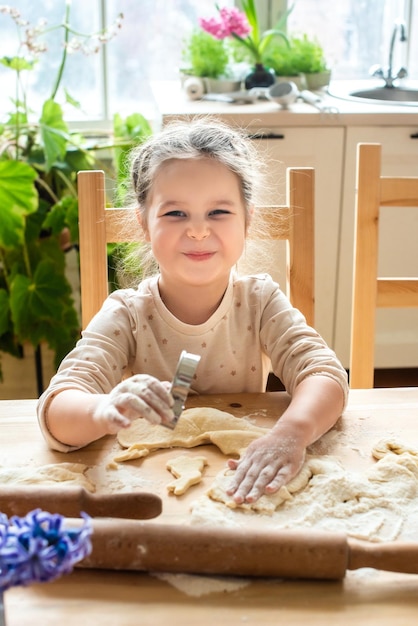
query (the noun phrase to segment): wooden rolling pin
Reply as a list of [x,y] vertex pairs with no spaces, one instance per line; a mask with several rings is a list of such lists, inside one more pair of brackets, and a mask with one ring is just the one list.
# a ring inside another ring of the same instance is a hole
[[39,508],[52,513],[58,513],[67,517],[79,517],[82,510],[92,517],[101,517],[139,519],[148,519],[156,517],[162,513],[162,500],[154,494],[141,492],[108,494],[92,494],[81,487],[71,487],[67,486],[59,488],[52,486],[40,486],[15,485],[1,485],[0,490],[0,511],[9,516],[13,515],[22,516],[35,509]]
[[389,543],[374,543],[349,539],[342,533],[332,533],[307,529],[293,530],[267,530],[219,528],[161,524],[156,522],[137,522],[126,520],[94,520],[92,540],[93,548],[91,555],[77,565],[80,567],[123,570],[149,571],[266,577],[318,579],[343,579],[347,570],[365,567],[408,573],[418,573],[418,543],[393,542]]

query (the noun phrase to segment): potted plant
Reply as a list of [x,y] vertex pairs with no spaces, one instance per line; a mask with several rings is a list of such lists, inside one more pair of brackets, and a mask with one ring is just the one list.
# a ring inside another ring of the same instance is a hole
[[203,30],[195,28],[185,41],[182,53],[182,57],[186,67],[181,71],[185,76],[201,78],[206,92],[214,92],[233,91],[239,89],[240,85],[240,81],[235,80],[230,76],[228,71],[230,59],[228,51],[224,41],[215,38]]
[[291,47],[294,53],[299,69],[305,76],[308,89],[314,90],[329,84],[331,75],[331,71],[328,67],[323,48],[316,38],[310,38],[306,33],[299,37],[292,37],[290,41]]
[[[22,346],[29,342],[37,351],[43,342],[54,352],[56,366],[78,338],[80,326],[66,274],[65,238],[77,243],[78,227],[76,175],[78,170],[95,167],[95,159],[84,138],[77,133],[71,132],[63,117],[63,110],[58,101],[63,73],[67,60],[67,51],[71,44],[70,3],[66,2],[65,16],[62,23],[51,28],[61,29],[63,36],[62,57],[57,76],[53,76],[52,86],[39,114],[33,114],[24,86],[24,73],[32,70],[42,55],[46,56],[47,49],[42,43],[42,36],[51,26],[33,27],[23,20],[19,12],[5,5],[0,7],[0,12],[13,20],[19,32],[19,48],[16,56],[3,56],[0,63],[16,73],[16,92],[12,110],[0,126],[0,352],[6,352],[17,357],[22,356]],[[107,43],[120,26],[121,15],[114,27],[94,35],[96,44]],[[67,102],[76,103],[67,93]],[[90,36],[84,36],[85,41],[92,40]]]
[[314,90],[329,84],[331,72],[327,65],[323,48],[316,38],[310,38],[306,33],[299,36],[291,36],[289,39],[289,46],[285,46],[279,42],[275,42],[269,52],[268,62],[278,76],[286,76],[290,80],[297,82],[294,77],[302,77],[301,82],[305,88]]
[[305,75],[301,71],[297,56],[290,40],[289,41],[289,45],[285,45],[283,42],[277,41],[272,44],[268,52],[266,62],[274,70],[276,77],[276,81],[290,81],[295,83],[299,90],[306,89],[307,87]]
[[256,6],[254,0],[241,0],[243,12],[236,8],[218,7],[219,18],[200,19],[199,22],[202,29],[217,39],[222,41],[230,37],[243,48],[244,58],[250,60],[251,66],[250,71],[245,78],[245,86],[248,90],[253,87],[270,87],[275,81],[274,73],[265,65],[269,49],[274,39],[281,38],[287,44],[286,34],[280,29],[286,21],[291,9],[286,12],[275,28],[261,32]]

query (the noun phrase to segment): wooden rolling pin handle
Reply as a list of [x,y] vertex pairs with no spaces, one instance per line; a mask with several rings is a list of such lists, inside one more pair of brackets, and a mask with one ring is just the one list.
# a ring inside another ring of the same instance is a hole
[[81,510],[93,517],[112,517],[134,519],[149,519],[160,515],[162,508],[162,500],[154,494],[141,492],[127,493],[123,492],[115,494],[91,494],[81,487],[66,487],[58,488],[51,486],[6,485],[0,487],[0,510],[9,516],[13,515],[22,516],[35,509],[39,508],[52,513],[57,513],[67,517],[79,517]]
[[155,571],[248,576],[325,579],[343,579],[347,568],[348,553],[346,535],[307,531],[261,531],[240,529],[176,526],[151,522],[135,522],[127,520],[94,520],[92,540],[93,549],[91,555],[80,563],[80,567],[145,571]]
[[396,542],[374,543],[358,540],[348,539],[349,551],[349,558],[348,569],[357,569],[366,567],[395,572],[418,574],[418,543],[408,542]]

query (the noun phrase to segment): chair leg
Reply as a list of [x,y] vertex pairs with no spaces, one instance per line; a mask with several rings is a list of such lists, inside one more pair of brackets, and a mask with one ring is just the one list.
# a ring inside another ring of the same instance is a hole
[[42,346],[38,345],[35,350],[34,356],[35,364],[35,370],[37,387],[38,397],[42,394],[44,390],[43,379],[42,354],[41,347]]

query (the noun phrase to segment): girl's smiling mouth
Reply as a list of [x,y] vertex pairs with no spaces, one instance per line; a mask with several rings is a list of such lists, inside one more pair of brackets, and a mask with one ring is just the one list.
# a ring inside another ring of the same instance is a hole
[[192,251],[183,253],[188,259],[195,261],[203,261],[211,259],[215,254],[215,252],[205,251]]

